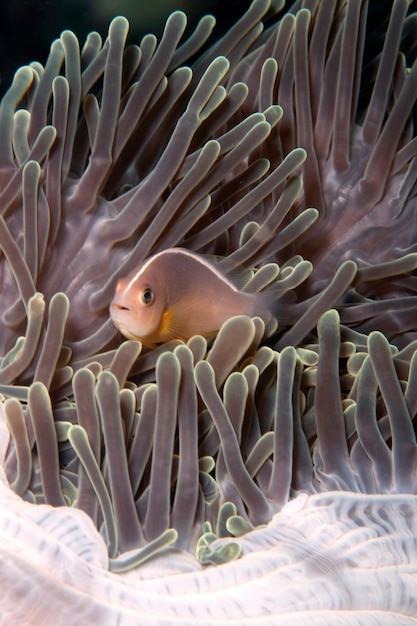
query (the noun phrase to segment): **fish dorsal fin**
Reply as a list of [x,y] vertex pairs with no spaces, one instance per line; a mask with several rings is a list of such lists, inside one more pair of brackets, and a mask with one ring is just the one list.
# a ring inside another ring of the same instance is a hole
[[251,278],[253,274],[252,270],[236,263],[229,258],[216,255],[202,254],[201,256],[221,275],[233,285],[233,286],[241,291],[244,286]]

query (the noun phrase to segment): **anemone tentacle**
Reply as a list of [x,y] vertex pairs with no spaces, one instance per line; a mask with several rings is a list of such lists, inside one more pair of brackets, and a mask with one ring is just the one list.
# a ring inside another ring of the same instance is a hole
[[[417,69],[413,48],[417,25],[406,0],[394,1],[379,53],[367,59],[369,3],[360,0],[298,1],[280,18],[281,2],[254,0],[249,10],[221,40],[208,44],[215,20],[206,16],[185,42],[186,15],[178,11],[170,16],[160,41],[148,34],[137,46],[126,47],[128,22],[116,17],[104,42],[93,32],[82,48],[69,30],[53,43],[45,67],[36,62],[18,71],[0,106],[0,396],[0,512],[2,607],[10,622],[27,626],[43,623],[103,623],[260,624],[416,624],[416,588],[417,253],[415,112]],[[154,252],[177,246],[219,256],[220,267],[240,265],[239,279],[247,292],[295,293],[297,300],[285,325],[239,316],[227,320],[214,338],[193,337],[186,343],[174,340],[149,351],[138,342],[121,340],[107,313],[117,280]]]

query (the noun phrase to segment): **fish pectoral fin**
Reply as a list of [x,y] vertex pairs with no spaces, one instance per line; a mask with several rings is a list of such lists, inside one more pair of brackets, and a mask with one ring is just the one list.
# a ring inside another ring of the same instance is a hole
[[171,308],[164,312],[162,316],[159,334],[162,342],[166,342],[175,339],[187,339],[188,335],[186,331],[186,323],[176,314],[175,309]]

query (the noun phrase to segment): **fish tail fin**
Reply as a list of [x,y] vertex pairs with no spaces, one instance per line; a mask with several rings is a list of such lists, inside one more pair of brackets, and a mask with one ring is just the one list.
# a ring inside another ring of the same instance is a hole
[[296,301],[296,295],[292,290],[284,291],[277,289],[267,289],[256,294],[260,300],[261,305],[260,310],[256,314],[260,316],[265,321],[266,335],[269,336],[274,333],[277,329],[287,325],[294,319],[294,309]]

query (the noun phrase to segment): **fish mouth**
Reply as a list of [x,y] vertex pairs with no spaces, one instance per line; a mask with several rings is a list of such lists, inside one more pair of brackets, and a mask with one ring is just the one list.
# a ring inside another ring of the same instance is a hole
[[112,303],[109,310],[111,319],[114,325],[126,338],[136,340],[138,339],[138,336],[131,331],[130,326],[126,318],[129,313],[129,309],[116,303]]
[[120,304],[116,301],[113,301],[110,305],[110,314],[112,315],[114,312],[119,311],[130,311],[129,307],[126,306],[122,304]]

